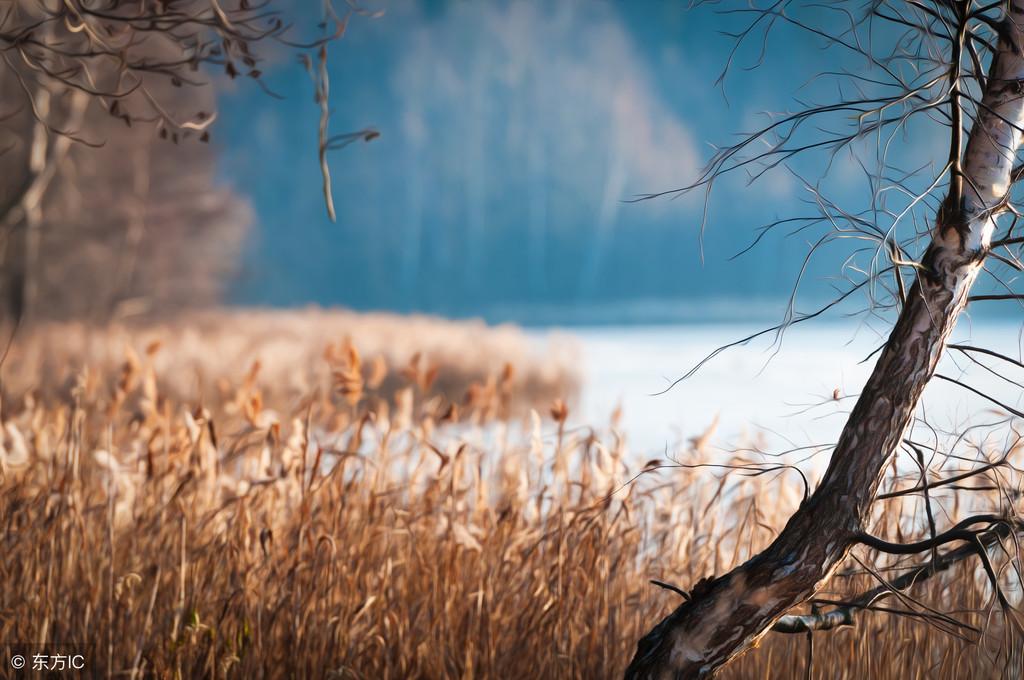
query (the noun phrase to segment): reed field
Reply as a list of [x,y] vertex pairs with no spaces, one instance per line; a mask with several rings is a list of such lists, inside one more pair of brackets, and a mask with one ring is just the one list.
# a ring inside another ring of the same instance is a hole
[[[722,573],[766,545],[802,500],[801,476],[752,451],[724,453],[695,436],[692,447],[652,461],[633,451],[614,421],[579,427],[570,416],[578,380],[566,353],[534,357],[514,331],[426,320],[268,312],[204,318],[185,324],[91,330],[63,324],[21,335],[5,359],[0,450],[0,641],[4,644],[75,644],[87,649],[90,676],[139,678],[600,678],[621,676],[639,637],[680,601],[679,593],[651,584],[652,578],[689,591],[703,577]],[[1021,640],[993,600],[992,590],[974,558],[854,617],[854,625],[814,634],[810,657],[807,635],[772,633],[720,674],[727,678],[1019,678]],[[873,574],[894,575],[896,564],[918,564],[927,554],[898,559],[860,548],[818,597],[843,600],[879,585]],[[1015,471],[1002,465],[989,474],[1002,483],[968,494],[954,484],[932,490],[942,528],[981,508],[1005,507]],[[906,539],[920,533],[920,497],[911,495],[878,502],[875,535]],[[1010,539],[990,554],[1012,602],[1019,605],[1019,548]],[[961,440],[975,458],[1017,460],[1018,452],[994,437]],[[885,488],[911,488],[916,480],[893,470]],[[962,462],[954,457],[932,469],[953,475]]]

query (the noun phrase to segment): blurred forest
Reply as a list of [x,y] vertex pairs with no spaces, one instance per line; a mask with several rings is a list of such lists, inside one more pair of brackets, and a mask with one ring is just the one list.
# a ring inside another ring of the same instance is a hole
[[212,303],[219,300],[253,218],[248,201],[217,179],[217,154],[204,127],[215,118],[215,93],[203,64],[209,61],[232,64],[231,51],[246,53],[246,23],[210,30],[205,15],[187,13],[199,4],[179,3],[174,10],[136,8],[133,3],[113,2],[97,10],[87,31],[73,22],[85,9],[27,0],[9,4],[2,18],[4,51],[0,69],[0,95],[4,104],[0,126],[0,210],[4,317],[10,319],[78,318],[101,321]]
[[[35,233],[16,229],[4,252],[5,304],[9,314],[23,304],[25,315],[36,318],[85,318],[99,322],[158,310],[169,311],[186,306],[200,306],[217,301],[229,276],[236,271],[237,257],[253,217],[247,200],[216,180],[215,149],[192,138],[176,144],[155,134],[151,127],[127,125],[89,101],[77,115],[72,94],[52,103],[66,117],[80,116],[91,140],[101,141],[102,147],[71,143],[53,169],[53,177],[43,192]],[[3,102],[21,102],[19,109],[7,119],[2,129],[12,138],[7,152],[0,157],[0,203],[9,217],[17,208],[17,195],[30,180],[31,142],[35,125],[25,93],[11,74],[0,71]],[[179,90],[174,104],[189,108],[211,109],[210,91]]]

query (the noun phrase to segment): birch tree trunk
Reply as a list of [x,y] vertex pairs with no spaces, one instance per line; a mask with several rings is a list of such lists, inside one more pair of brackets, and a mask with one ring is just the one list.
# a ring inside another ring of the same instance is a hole
[[766,550],[723,576],[700,582],[686,601],[640,640],[626,678],[693,678],[709,674],[755,644],[786,611],[810,598],[831,577],[866,528],[876,491],[888,463],[910,425],[920,397],[935,368],[988,250],[997,214],[1003,210],[1024,122],[1024,57],[1021,52],[1024,23],[1024,0],[1012,0],[998,49],[990,67],[986,90],[961,163],[954,164],[953,173],[961,172],[962,182],[951,181],[951,193],[936,220],[931,244],[924,255],[919,272],[886,345],[843,430],[823,480]]

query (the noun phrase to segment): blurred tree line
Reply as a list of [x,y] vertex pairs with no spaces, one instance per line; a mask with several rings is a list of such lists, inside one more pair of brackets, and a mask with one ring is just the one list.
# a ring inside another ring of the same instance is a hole
[[[0,95],[6,104],[17,102],[21,105],[5,119],[2,128],[8,141],[0,162],[0,204],[3,210],[3,304],[6,317],[53,318],[79,317],[98,321],[215,301],[227,276],[231,274],[252,217],[246,200],[216,182],[214,149],[191,138],[175,144],[144,125],[128,126],[123,119],[114,118],[96,102],[67,91],[51,98],[48,120],[58,127],[64,120],[100,147],[82,143],[64,144],[34,118],[28,98],[13,73],[0,71]],[[212,93],[190,89],[176,93],[176,104],[209,109]],[[42,145],[59,147],[43,151]]]
[[191,0],[15,0],[0,7],[0,300],[5,320],[75,317],[99,321],[214,302],[233,267],[253,216],[246,200],[218,181],[208,128],[215,118],[211,75],[259,81],[264,46],[321,47],[342,34],[345,22],[326,1],[320,37],[300,45],[288,37],[290,29],[271,2]]

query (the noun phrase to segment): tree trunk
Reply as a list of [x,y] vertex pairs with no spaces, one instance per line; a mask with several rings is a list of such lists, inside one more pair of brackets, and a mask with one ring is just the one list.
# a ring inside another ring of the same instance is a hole
[[[43,200],[62,163],[66,158],[72,142],[70,135],[53,131],[53,120],[57,117],[52,113],[54,94],[46,86],[40,85],[33,98],[33,111],[36,118],[32,126],[25,183],[16,199],[0,216],[0,228],[5,236],[2,257],[2,282],[5,305],[0,318],[9,320],[17,324],[34,305],[39,282],[36,273],[42,236]],[[73,132],[79,127],[88,104],[88,98],[84,91],[75,90],[70,93],[63,122],[64,131]]]
[[1024,61],[1020,48],[1024,25],[1024,0],[1013,0],[996,55],[990,68],[987,88],[968,142],[962,168],[964,195],[958,199],[952,192],[936,221],[933,239],[922,260],[919,273],[885,347],[848,420],[832,456],[828,470],[814,494],[802,504],[769,548],[724,576],[698,582],[689,599],[638,642],[637,652],[626,672],[626,678],[692,678],[711,673],[753,645],[791,608],[807,600],[829,579],[866,528],[876,491],[887,465],[912,420],[921,395],[935,368],[981,266],[1010,185],[1012,168],[1024,125]]

